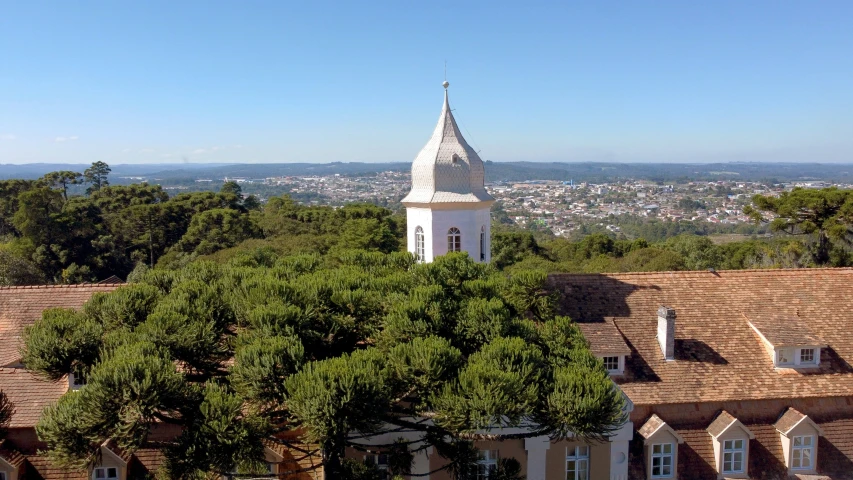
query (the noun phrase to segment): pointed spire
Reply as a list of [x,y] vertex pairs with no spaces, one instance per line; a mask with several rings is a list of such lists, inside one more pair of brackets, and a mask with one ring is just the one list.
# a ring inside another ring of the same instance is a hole
[[412,171],[412,191],[402,201],[406,203],[467,203],[494,202],[494,198],[487,193],[484,187],[484,165],[478,154],[466,142],[456,122],[450,107],[448,91],[449,83],[445,80],[442,84],[445,90],[444,101],[439,119],[432,136],[413,162]]

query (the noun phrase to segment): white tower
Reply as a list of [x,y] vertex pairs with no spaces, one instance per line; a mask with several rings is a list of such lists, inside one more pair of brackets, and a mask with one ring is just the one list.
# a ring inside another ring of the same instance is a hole
[[490,226],[490,208],[495,200],[484,188],[484,166],[476,151],[469,146],[461,134],[449,106],[447,90],[449,83],[444,81],[445,99],[439,120],[431,138],[417,156],[412,165],[412,191],[402,200],[407,212],[408,250],[418,256],[421,261],[430,262],[436,257],[452,251],[466,251],[477,262],[489,262],[491,257]]

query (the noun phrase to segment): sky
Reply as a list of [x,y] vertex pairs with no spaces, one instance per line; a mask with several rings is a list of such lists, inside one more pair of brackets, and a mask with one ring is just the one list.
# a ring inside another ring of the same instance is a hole
[[777,0],[535,2],[353,1],[78,1],[0,0],[0,163],[69,163],[358,162],[411,161],[429,138],[440,113],[446,65],[451,105],[466,138],[485,161],[717,162],[726,161],[853,162],[853,2],[846,0],[813,2]]

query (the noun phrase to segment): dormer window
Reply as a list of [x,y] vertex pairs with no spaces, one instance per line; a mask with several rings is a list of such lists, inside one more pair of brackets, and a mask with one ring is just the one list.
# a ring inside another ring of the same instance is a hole
[[87,384],[85,373],[81,367],[77,366],[73,370],[68,376],[69,388],[74,391],[78,390]]
[[114,467],[101,467],[93,469],[93,480],[118,480],[118,469]]
[[826,343],[821,339],[812,333],[808,325],[799,317],[774,316],[748,318],[748,323],[759,336],[766,349],[770,353],[774,366],[778,368],[806,368],[819,366],[821,349],[826,347]]
[[621,372],[622,369],[620,367],[621,363],[621,356],[606,356],[601,358],[605,368],[608,372],[612,374],[616,373]]
[[631,354],[631,350],[627,345],[618,329],[613,322],[582,323],[577,324],[586,339],[589,343],[590,349],[595,356],[601,360],[606,371],[612,376],[620,376],[624,374],[627,357]]
[[794,368],[799,367],[811,367],[819,365],[819,354],[820,348],[816,346],[814,347],[808,347],[798,348],[790,347],[780,348],[776,350],[776,357],[775,366],[780,367]]
[[706,430],[712,438],[712,443],[714,448],[716,469],[723,476],[735,478],[747,478],[747,467],[749,463],[749,442],[756,437],[744,424],[727,412],[723,410]]
[[785,461],[789,475],[802,474],[811,474],[816,473],[818,437],[824,435],[822,428],[806,415],[793,408],[789,407],[780,417],[774,425],[780,435],[782,450],[785,455]]

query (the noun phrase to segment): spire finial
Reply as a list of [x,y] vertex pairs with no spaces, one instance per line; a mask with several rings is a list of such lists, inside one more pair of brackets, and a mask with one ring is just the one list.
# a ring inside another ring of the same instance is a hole
[[445,89],[447,89],[449,86],[450,85],[448,81],[445,80],[442,84]]

